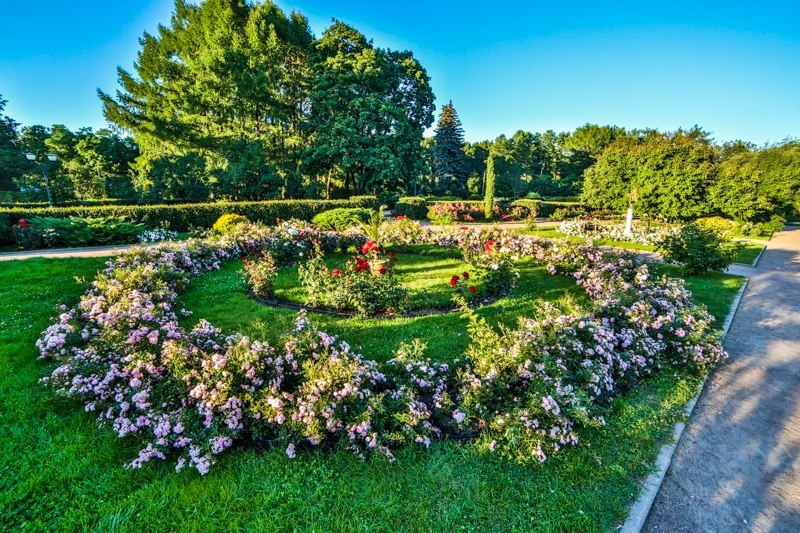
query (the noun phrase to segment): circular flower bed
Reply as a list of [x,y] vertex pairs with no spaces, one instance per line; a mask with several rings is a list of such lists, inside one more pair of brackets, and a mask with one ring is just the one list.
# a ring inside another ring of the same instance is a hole
[[[179,325],[179,316],[187,311],[174,308],[177,295],[198,273],[219,268],[220,262],[256,251],[270,255],[278,265],[303,260],[316,245],[328,251],[366,244],[362,235],[321,232],[287,222],[275,228],[245,225],[236,234],[135,249],[114,258],[74,309],[65,308],[37,343],[42,356],[58,364],[43,381],[61,395],[78,400],[121,437],[137,438],[143,447],[129,465],[136,468],[153,459],[175,460],[177,469],[190,466],[207,473],[216,456],[236,443],[268,440],[282,445],[291,458],[305,446],[342,447],[362,456],[373,451],[391,458],[393,448],[409,442],[428,446],[432,440],[452,435],[487,438],[493,451],[541,461],[564,446],[577,444],[579,427],[604,423],[597,410],[604,402],[665,367],[680,366],[702,373],[726,355],[710,326],[713,318],[693,304],[682,282],[654,276],[635,258],[568,243],[549,243],[502,231],[423,231],[405,221],[386,230],[393,242],[414,242],[459,247],[466,256],[485,254],[487,244],[499,254],[524,256],[546,265],[550,273],[571,275],[593,301],[589,312],[567,313],[548,305],[535,317],[524,317],[517,329],[493,330],[471,309],[463,307],[473,337],[468,349],[454,366],[426,359],[423,344],[415,339],[398,347],[393,359],[383,366],[352,351],[348,344],[316,329],[300,311],[292,331],[280,346],[220,331],[203,319],[190,331]],[[454,288],[467,292],[471,286],[456,278]]]

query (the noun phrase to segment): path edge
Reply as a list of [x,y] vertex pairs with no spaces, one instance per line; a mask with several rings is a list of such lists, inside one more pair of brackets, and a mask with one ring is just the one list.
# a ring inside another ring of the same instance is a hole
[[[642,530],[671,463],[674,453],[689,419],[703,390],[707,381],[707,377],[701,384],[697,393],[688,403],[684,409],[685,421],[678,421],[673,428],[673,441],[662,446],[656,460],[655,469],[644,481],[638,497],[631,508],[627,518],[620,530],[621,533],[638,533]],[[726,337],[734,317],[738,309],[743,295],[749,283],[749,278],[745,278],[745,281],[735,297],[730,310],[722,327],[722,339]]]

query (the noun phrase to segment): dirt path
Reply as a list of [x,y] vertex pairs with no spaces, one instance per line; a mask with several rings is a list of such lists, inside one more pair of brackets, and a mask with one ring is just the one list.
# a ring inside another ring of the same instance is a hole
[[669,470],[643,530],[652,532],[743,531],[800,532],[800,228],[795,227],[774,235],[751,277],[725,343],[731,359],[711,376],[678,445]]

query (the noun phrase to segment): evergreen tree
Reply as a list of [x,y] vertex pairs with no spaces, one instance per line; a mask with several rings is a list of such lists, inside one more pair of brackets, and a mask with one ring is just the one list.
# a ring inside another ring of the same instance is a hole
[[0,96],[0,190],[15,190],[14,180],[22,175],[27,169],[29,165],[21,149],[18,128],[19,124],[11,118],[3,114],[4,107],[7,101]]
[[491,148],[487,157],[486,168],[486,181],[484,203],[484,214],[486,219],[491,219],[493,215],[496,176],[495,173],[495,156],[494,152]]
[[433,149],[433,174],[436,181],[436,189],[439,194],[465,195],[467,188],[467,173],[466,158],[463,151],[464,143],[464,134],[462,125],[457,113],[451,101],[443,107],[435,131],[435,141]]

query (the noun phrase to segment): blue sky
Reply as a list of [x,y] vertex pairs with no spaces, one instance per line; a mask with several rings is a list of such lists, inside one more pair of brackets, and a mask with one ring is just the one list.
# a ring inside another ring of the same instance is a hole
[[[412,50],[430,74],[438,105],[452,99],[461,117],[469,140],[480,140],[517,131],[570,130],[587,122],[669,130],[699,124],[721,142],[738,138],[761,144],[800,135],[800,7],[789,2],[692,2],[580,3],[417,1],[404,2],[293,0],[277,2],[285,9],[302,11],[319,35],[335,16],[361,30],[380,46]],[[96,128],[105,126],[95,89],[115,90],[117,65],[131,69],[142,32],[169,20],[172,0],[149,0],[112,2],[92,0],[28,2],[5,0],[3,4],[3,30],[0,34],[0,93],[9,103],[5,112],[26,125],[62,123],[74,129],[87,125]]]

